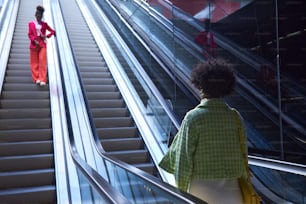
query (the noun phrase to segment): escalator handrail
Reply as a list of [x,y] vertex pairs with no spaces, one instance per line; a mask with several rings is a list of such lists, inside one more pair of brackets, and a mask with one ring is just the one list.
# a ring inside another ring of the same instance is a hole
[[9,1],[13,6],[12,1],[6,0],[2,5],[0,12],[0,25],[1,31],[3,31],[2,26],[3,28],[3,25],[7,19],[6,17],[9,12],[8,5],[9,7]]
[[290,162],[288,162],[272,159],[261,157],[256,156],[248,155],[249,160],[249,164],[252,165],[266,168],[284,172],[289,173],[295,174],[303,176],[306,176],[306,165],[298,164]]
[[[68,203],[72,201],[80,200],[79,194],[75,194],[74,191],[70,190],[69,185],[78,185],[76,173],[71,167],[73,166],[71,161],[68,157],[67,154],[65,141],[65,137],[67,137],[67,127],[65,115],[64,100],[61,81],[60,72],[60,67],[58,59],[58,52],[56,43],[54,38],[50,38],[52,39],[48,39],[47,54],[47,66],[49,67],[48,72],[48,79],[50,103],[50,112],[53,142],[54,167],[55,171],[56,195],[57,193],[56,200],[60,203]],[[54,23],[54,18],[52,18],[52,12],[50,6],[50,0],[44,0],[44,7],[47,12],[44,17],[50,26],[53,27]],[[68,177],[68,173],[70,178],[74,180],[69,182]],[[74,194],[72,200],[70,194]]]
[[1,8],[0,17],[0,68],[0,93],[2,92],[3,84],[4,79],[8,60],[11,46],[11,43],[13,38],[14,26],[10,26],[15,24],[17,18],[17,14],[19,6],[19,0],[6,0],[8,1],[4,1],[3,7]]
[[98,193],[104,198],[107,199],[107,203],[111,203],[116,204],[120,203],[121,204],[128,204],[132,203],[128,200],[120,193],[109,184],[102,176],[82,159],[78,153],[74,144],[74,140],[72,135],[70,142],[72,158],[73,158],[75,164],[82,172],[88,180],[91,186],[95,188]]

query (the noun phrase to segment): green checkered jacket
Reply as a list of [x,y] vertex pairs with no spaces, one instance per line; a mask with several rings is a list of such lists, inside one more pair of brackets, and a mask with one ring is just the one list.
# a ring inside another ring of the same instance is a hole
[[[177,134],[173,142],[168,151],[159,164],[159,166],[168,172],[174,174],[178,188],[187,191],[189,183],[191,179],[220,179],[224,178],[233,179],[245,175],[245,171],[238,132],[238,128],[235,110],[231,108],[221,99],[203,99],[199,105],[187,113]],[[244,146],[246,146],[246,132],[240,116],[240,125],[243,130]]]

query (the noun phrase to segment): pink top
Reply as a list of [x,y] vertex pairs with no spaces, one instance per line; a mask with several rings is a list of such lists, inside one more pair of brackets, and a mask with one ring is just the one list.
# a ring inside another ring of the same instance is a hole
[[[46,22],[42,21],[41,22],[40,26],[39,26],[35,26],[39,24],[35,21],[30,21],[28,25],[28,36],[30,40],[30,48],[35,48],[37,47],[34,41],[35,40],[37,40],[40,46],[45,48],[46,46],[45,38],[50,38],[51,36],[56,34],[55,30],[52,29]],[[48,30],[49,32],[46,36],[46,32]],[[40,27],[40,30],[39,28]],[[41,32],[38,32],[39,31]]]
[[216,44],[214,40],[214,36],[212,32],[208,32],[202,31],[195,37],[195,42],[202,46],[205,49],[211,54],[212,54],[214,57],[216,53],[215,52]]

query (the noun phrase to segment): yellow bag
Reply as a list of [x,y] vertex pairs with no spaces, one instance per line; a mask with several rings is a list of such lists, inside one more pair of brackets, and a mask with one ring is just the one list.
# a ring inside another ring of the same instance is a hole
[[244,204],[260,204],[260,200],[261,200],[259,196],[253,187],[251,181],[248,181],[248,179],[244,177],[240,177],[238,180],[239,185],[241,190]]
[[246,170],[247,174],[247,178],[243,176],[238,179],[239,186],[241,190],[242,195],[244,204],[260,204],[261,199],[260,197],[255,190],[252,184],[251,180],[251,176],[250,171],[248,165],[247,150],[246,148],[243,144],[242,128],[240,123],[239,114],[234,110],[236,114],[236,121],[238,129],[238,133],[240,142],[241,149],[243,156],[244,162],[244,166]]

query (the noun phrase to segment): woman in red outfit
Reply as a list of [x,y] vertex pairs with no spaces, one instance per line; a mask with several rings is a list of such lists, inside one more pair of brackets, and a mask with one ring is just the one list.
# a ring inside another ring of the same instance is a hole
[[[36,20],[30,21],[28,24],[28,36],[30,40],[30,63],[32,78],[33,82],[37,84],[42,86],[46,85],[47,81],[47,67],[46,44],[46,39],[51,37],[53,34],[55,37],[55,32],[46,22],[42,21],[43,14],[45,9],[41,6],[37,6],[36,8],[36,12],[35,14]],[[48,29],[49,33],[47,35],[46,32]]]
[[203,49],[203,54],[205,58],[216,57],[216,44],[214,40],[214,36],[212,32],[210,30],[210,19],[206,19],[204,22],[205,26],[205,31],[200,32],[195,38],[195,42],[202,46],[204,50]]

